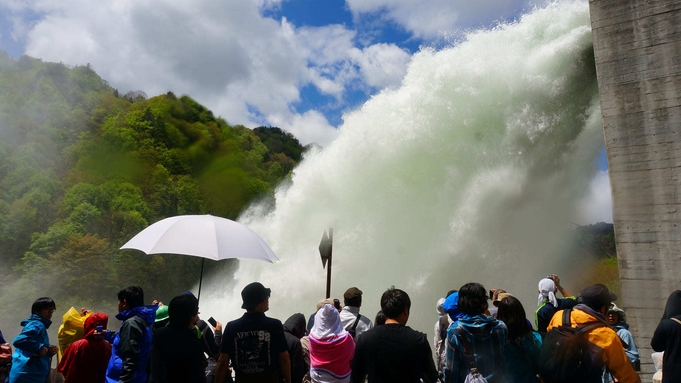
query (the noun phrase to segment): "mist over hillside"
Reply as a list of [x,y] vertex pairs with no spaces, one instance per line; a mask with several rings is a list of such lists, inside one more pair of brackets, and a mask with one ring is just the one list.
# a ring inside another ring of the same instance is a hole
[[[173,296],[194,286],[199,276],[200,262],[197,258],[173,255],[147,256],[137,251],[118,251],[119,247],[147,225],[169,216],[187,214],[209,214],[234,219],[253,201],[273,201],[275,187],[288,176],[301,159],[304,149],[295,137],[277,128],[262,127],[252,130],[240,125],[230,125],[188,96],[176,96],[172,92],[147,99],[143,92],[120,92],[113,88],[88,65],[72,67],[23,56],[15,61],[4,52],[0,52],[0,262],[5,280],[0,295],[0,306],[12,310],[1,310],[0,323],[11,325],[2,329],[9,337],[18,327],[18,317],[26,316],[24,308],[39,296],[52,296],[60,309],[71,306],[114,311],[116,291],[128,285],[142,285],[148,299],[169,300]],[[208,263],[206,274],[229,272],[231,262]]]

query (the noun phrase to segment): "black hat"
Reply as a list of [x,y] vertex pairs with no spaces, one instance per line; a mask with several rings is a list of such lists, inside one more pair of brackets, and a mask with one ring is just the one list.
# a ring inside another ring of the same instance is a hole
[[604,285],[600,284],[595,284],[597,285],[590,286],[586,288],[581,291],[581,302],[586,305],[594,309],[598,309],[604,306],[609,306],[613,302],[617,300],[617,296],[613,293]]
[[265,288],[261,283],[257,282],[253,282],[244,288],[241,293],[243,303],[241,307],[243,309],[250,310],[257,306],[270,296],[271,291],[269,288]]

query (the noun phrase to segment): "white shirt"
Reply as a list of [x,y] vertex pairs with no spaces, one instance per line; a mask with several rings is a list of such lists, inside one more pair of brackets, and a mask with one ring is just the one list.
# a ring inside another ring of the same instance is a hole
[[[340,313],[340,317],[343,327],[348,331],[352,328],[359,313],[359,307],[349,306],[345,306]],[[374,327],[370,319],[364,315],[362,315],[359,321],[355,330],[355,337],[359,336],[362,333]]]

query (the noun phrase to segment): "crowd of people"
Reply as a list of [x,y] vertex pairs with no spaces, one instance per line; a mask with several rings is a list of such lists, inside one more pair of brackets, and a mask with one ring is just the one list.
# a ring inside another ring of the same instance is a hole
[[[436,305],[438,317],[432,346],[425,334],[407,326],[412,303],[407,292],[392,286],[381,295],[379,311],[373,320],[360,313],[363,292],[356,287],[349,288],[343,296],[344,305],[337,299],[322,299],[307,322],[301,313],[292,314],[284,323],[267,315],[271,290],[257,281],[245,286],[241,292],[243,316],[224,326],[212,318],[207,321],[199,319],[199,301],[190,291],[174,297],[167,306],[157,301],[145,306],[142,287],[130,286],[118,292],[118,319],[122,322],[116,333],[108,329],[108,315],[84,310],[72,314],[83,326],[63,338],[61,328],[59,347],[50,344],[48,333],[57,304],[50,298],[40,298],[33,303],[30,317],[22,322],[23,330],[12,342],[14,349],[11,360],[0,358],[0,383],[53,383],[58,373],[66,383],[192,383],[234,382],[241,383],[426,382],[461,383],[467,382],[512,383],[614,382],[639,383],[640,359],[623,310],[613,304],[618,298],[602,284],[586,287],[577,298],[562,287],[555,273],[539,281],[537,306],[533,321],[527,319],[524,306],[513,294],[502,289],[487,289],[478,283],[469,283],[448,292]],[[664,352],[663,383],[681,380],[681,293],[680,289],[670,296],[662,319],[651,342],[652,349]],[[50,369],[54,355],[60,357],[56,370]],[[6,344],[0,332],[0,344]]]

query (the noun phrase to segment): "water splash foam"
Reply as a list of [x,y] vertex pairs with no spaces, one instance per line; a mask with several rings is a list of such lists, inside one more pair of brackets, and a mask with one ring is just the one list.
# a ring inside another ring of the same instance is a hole
[[324,297],[326,272],[322,268],[317,248],[325,228],[335,228],[332,296],[341,298],[346,288],[357,285],[365,292],[362,313],[374,319],[382,292],[391,285],[404,289],[412,298],[410,325],[422,331],[433,330],[435,301],[447,291],[470,281],[482,282],[487,288],[501,287],[520,296],[529,312],[534,309],[536,282],[549,272],[565,273],[566,261],[560,250],[575,215],[575,208],[596,171],[594,162],[603,141],[587,2],[556,2],[524,16],[519,22],[469,34],[464,42],[443,50],[424,49],[414,55],[400,88],[385,90],[345,117],[338,138],[326,149],[310,152],[294,172],[291,184],[276,190],[277,209],[264,214],[262,206],[253,206],[239,219],[262,235],[282,261],[276,264],[242,261],[233,280],[212,277],[202,297],[202,311],[213,311],[218,318],[231,320],[241,315],[239,290],[255,279],[272,288],[271,315],[284,320],[294,312],[312,313],[316,302]]

